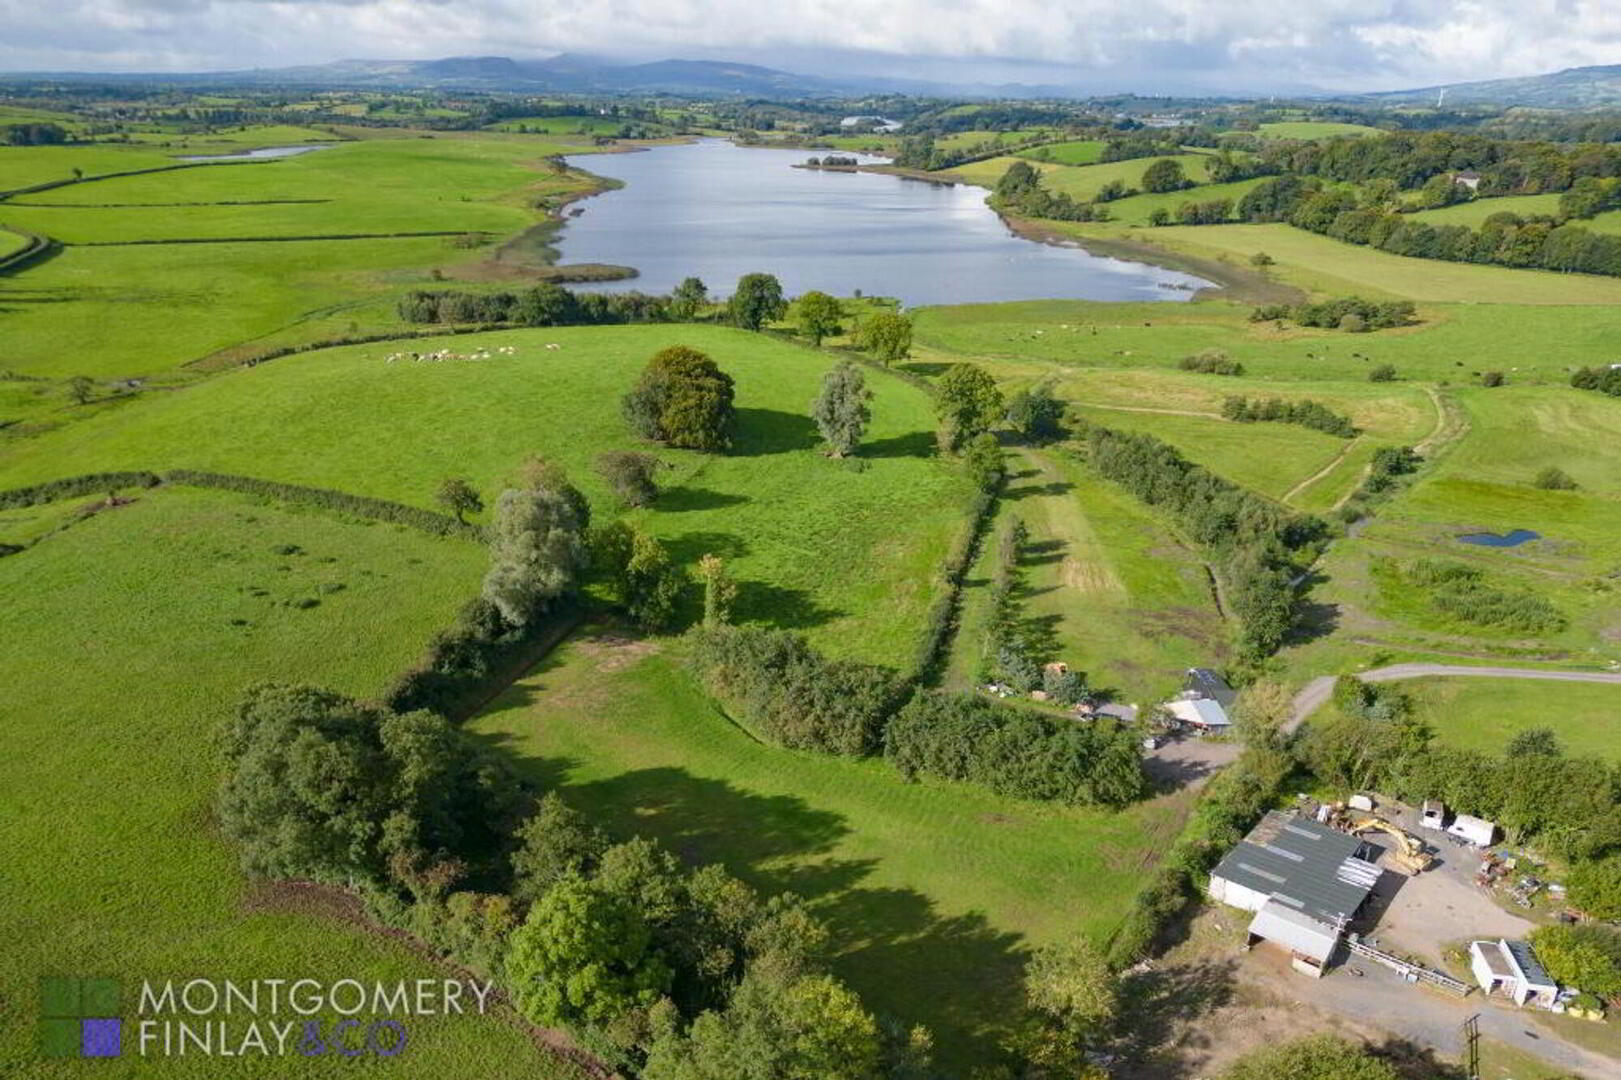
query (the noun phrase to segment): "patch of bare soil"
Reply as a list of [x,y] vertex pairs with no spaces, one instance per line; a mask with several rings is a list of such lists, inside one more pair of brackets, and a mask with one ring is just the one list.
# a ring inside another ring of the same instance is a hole
[[580,653],[593,661],[594,670],[600,673],[610,673],[622,670],[659,651],[660,646],[654,641],[611,630],[603,630],[581,640],[576,647]]

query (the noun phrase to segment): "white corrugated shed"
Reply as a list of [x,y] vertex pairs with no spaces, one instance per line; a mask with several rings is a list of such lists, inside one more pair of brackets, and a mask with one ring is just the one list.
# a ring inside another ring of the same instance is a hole
[[1340,933],[1336,928],[1273,900],[1265,904],[1255,916],[1249,927],[1248,933],[1287,948],[1293,953],[1310,959],[1320,966],[1326,964],[1339,943]]
[[1193,726],[1208,728],[1222,728],[1232,725],[1225,710],[1216,700],[1207,698],[1192,700],[1175,700],[1165,703],[1165,709],[1178,719]]

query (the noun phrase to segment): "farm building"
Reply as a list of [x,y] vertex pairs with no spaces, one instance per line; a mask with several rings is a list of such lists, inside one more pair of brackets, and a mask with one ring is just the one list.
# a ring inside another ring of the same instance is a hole
[[1433,800],[1425,800],[1422,805],[1419,823],[1421,827],[1436,830],[1443,830],[1445,826],[1446,809],[1444,803]]
[[1471,968],[1478,982],[1486,994],[1508,997],[1518,1005],[1530,1003],[1546,1008],[1552,1007],[1558,993],[1557,983],[1547,974],[1527,943],[1501,939],[1496,941],[1473,940],[1470,945]]
[[1165,703],[1164,709],[1179,721],[1189,726],[1206,731],[1221,731],[1231,726],[1231,720],[1220,703],[1211,699],[1200,699],[1192,700],[1180,699]]
[[1446,832],[1476,846],[1489,846],[1495,838],[1496,830],[1494,823],[1469,815],[1459,814],[1447,828]]
[[1216,671],[1206,668],[1191,668],[1187,672],[1182,695],[1183,699],[1196,700],[1204,699],[1217,701],[1224,709],[1230,709],[1237,700],[1237,691]]
[[1483,178],[1479,173],[1467,170],[1451,174],[1454,184],[1466,187],[1472,191],[1477,191]]
[[1220,902],[1257,914],[1249,926],[1249,945],[1263,939],[1289,949],[1296,970],[1319,977],[1333,956],[1346,927],[1358,914],[1381,875],[1378,867],[1364,857],[1367,846],[1360,840],[1313,821],[1273,810],[1219,864],[1210,876],[1209,895]]

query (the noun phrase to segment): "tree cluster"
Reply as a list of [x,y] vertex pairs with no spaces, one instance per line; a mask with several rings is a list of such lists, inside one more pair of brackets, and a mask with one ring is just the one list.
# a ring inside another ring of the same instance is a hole
[[1621,999],[1621,932],[1610,926],[1594,923],[1541,926],[1531,931],[1530,940],[1543,967],[1559,984],[1574,987],[1608,1000]]
[[731,704],[751,730],[783,747],[862,757],[876,752],[881,746],[885,724],[904,693],[904,686],[894,670],[853,660],[831,660],[809,645],[803,636],[787,631],[755,627],[714,625],[692,632],[692,664],[709,692]]
[[1146,786],[1141,764],[1140,735],[1105,718],[1085,725],[1028,709],[1008,706],[979,695],[923,691],[893,717],[885,734],[885,756],[908,778],[923,775],[976,783],[1000,794],[1018,798],[1076,805],[1124,805],[1142,796]]
[[1352,296],[1290,305],[1264,305],[1251,310],[1250,322],[1291,320],[1302,326],[1359,332],[1407,326],[1416,321],[1416,308],[1413,302],[1404,300],[1374,301]]
[[1232,219],[1234,201],[1228,197],[1202,201],[1187,201],[1179,204],[1174,213],[1174,219],[1177,224],[1190,225],[1221,224]]
[[1290,402],[1279,398],[1255,399],[1236,395],[1226,397],[1220,414],[1227,420],[1239,422],[1275,422],[1295,424],[1343,438],[1354,438],[1359,432],[1348,416],[1335,412],[1319,402],[1309,399]]
[[1106,221],[1111,219],[1111,212],[1100,202],[1079,202],[1065,192],[1053,192],[1042,185],[1039,172],[1027,162],[1020,160],[1009,166],[993,192],[991,203],[996,209],[1028,217],[1076,221]]
[[0,129],[0,141],[9,146],[28,146],[61,145],[66,143],[70,140],[69,132],[58,124],[50,123],[23,123],[8,125]]

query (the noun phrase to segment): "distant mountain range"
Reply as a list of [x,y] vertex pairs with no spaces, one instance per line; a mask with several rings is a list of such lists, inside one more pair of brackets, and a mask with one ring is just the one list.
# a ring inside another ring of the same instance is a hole
[[[377,89],[435,88],[533,93],[664,93],[705,97],[792,98],[904,93],[922,96],[1021,99],[1094,97],[1101,91],[1073,85],[933,81],[854,74],[811,76],[753,64],[726,61],[672,59],[643,63],[626,63],[582,54],[562,53],[545,59],[517,59],[501,56],[472,56],[425,60],[343,60],[319,65],[198,73],[120,73],[49,72],[15,73],[10,78],[71,80],[85,82],[155,82],[192,85],[247,85]],[[1303,87],[1279,88],[1274,92],[1304,98],[1325,97],[1371,105],[1483,105],[1573,109],[1621,107],[1621,65],[1574,68],[1539,76],[1499,79],[1357,95],[1328,95]]]
[[1361,100],[1382,104],[1435,104],[1439,101],[1449,106],[1478,105],[1556,109],[1588,109],[1621,107],[1621,64],[1573,68],[1537,76],[1497,79],[1374,94],[1362,95]]

